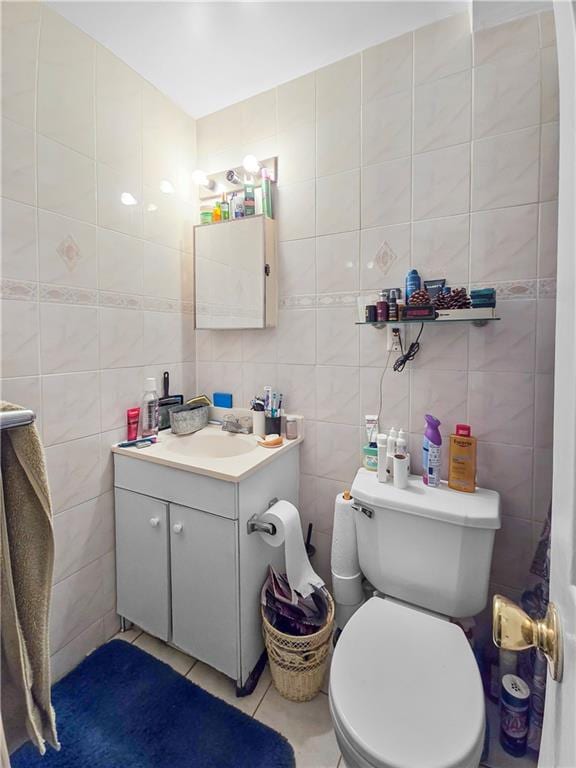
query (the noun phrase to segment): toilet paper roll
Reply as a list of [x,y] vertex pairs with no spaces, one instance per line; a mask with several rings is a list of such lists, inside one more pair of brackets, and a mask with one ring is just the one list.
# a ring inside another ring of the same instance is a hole
[[333,596],[336,604],[349,605],[355,605],[364,601],[364,594],[362,586],[362,574],[358,573],[352,576],[343,576],[336,573],[332,570],[332,576]]
[[284,500],[280,500],[259,517],[261,521],[272,523],[276,529],[276,533],[272,535],[260,532],[261,538],[268,544],[274,547],[285,545],[286,574],[291,587],[305,597],[309,596],[313,591],[313,587],[324,587],[324,581],[316,574],[311,565],[306,552],[299,513],[295,506]]
[[360,570],[357,543],[355,513],[352,507],[353,499],[344,499],[342,494],[338,494],[335,501],[332,545],[331,556],[331,567],[333,571],[342,576],[355,576]]

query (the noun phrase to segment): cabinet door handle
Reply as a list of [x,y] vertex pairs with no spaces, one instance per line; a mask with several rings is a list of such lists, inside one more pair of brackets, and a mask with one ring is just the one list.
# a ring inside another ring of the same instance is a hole
[[157,517],[154,517],[150,518],[149,522],[152,527],[158,527],[160,523],[160,519]]
[[182,523],[175,523],[173,526],[173,531],[175,534],[179,534],[182,532],[183,528],[183,527]]

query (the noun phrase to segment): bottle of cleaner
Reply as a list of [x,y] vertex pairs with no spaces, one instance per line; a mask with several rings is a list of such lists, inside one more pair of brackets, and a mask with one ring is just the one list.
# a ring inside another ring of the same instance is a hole
[[441,422],[432,415],[428,414],[425,416],[426,426],[423,442],[423,482],[431,487],[439,487],[440,483],[441,459],[441,450],[442,440],[439,428]]
[[388,436],[382,433],[377,435],[378,459],[378,467],[377,474],[378,482],[384,483],[388,480],[387,471],[387,448]]
[[159,412],[158,395],[156,389],[156,379],[152,377],[146,378],[145,391],[143,396],[141,410],[140,408],[142,422],[141,431],[141,437],[147,437],[155,436],[158,434],[159,420]]
[[457,424],[455,434],[450,435],[449,462],[449,475],[448,484],[450,488],[459,491],[473,493],[476,489],[476,438],[471,436],[471,426],[464,424]]

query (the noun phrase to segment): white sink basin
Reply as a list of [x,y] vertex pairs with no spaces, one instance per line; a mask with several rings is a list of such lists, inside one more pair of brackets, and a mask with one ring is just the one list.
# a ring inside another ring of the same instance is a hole
[[203,457],[210,458],[227,458],[247,454],[257,448],[256,439],[252,436],[212,430],[206,432],[203,430],[192,435],[178,437],[174,436],[166,443],[165,447],[168,452],[184,456],[199,458]]

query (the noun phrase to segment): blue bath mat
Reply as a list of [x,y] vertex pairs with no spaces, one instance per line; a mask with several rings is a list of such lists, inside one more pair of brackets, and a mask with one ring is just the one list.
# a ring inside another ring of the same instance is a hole
[[53,698],[61,747],[60,753],[50,748],[42,758],[31,744],[24,745],[12,757],[12,768],[294,768],[294,754],[288,742],[279,734],[195,685],[152,656],[122,640],[114,640],[99,648],[53,688]]

